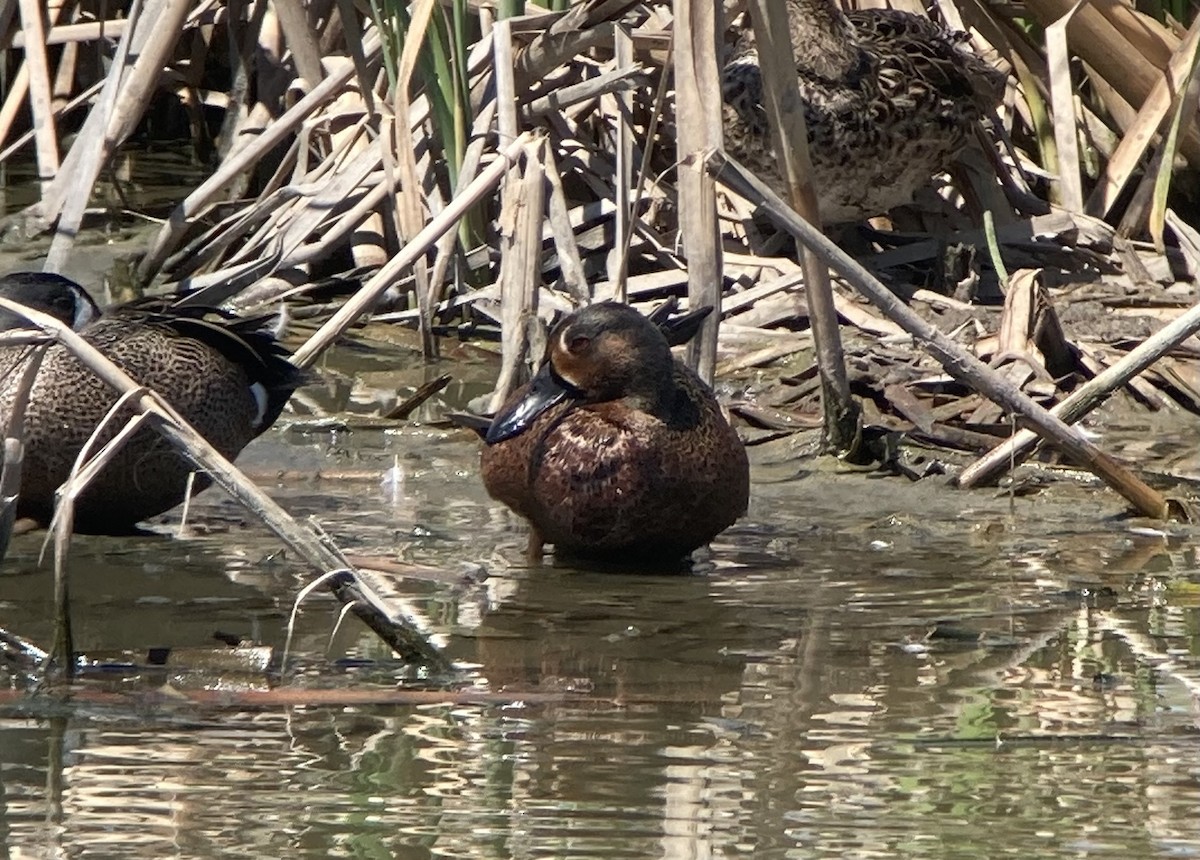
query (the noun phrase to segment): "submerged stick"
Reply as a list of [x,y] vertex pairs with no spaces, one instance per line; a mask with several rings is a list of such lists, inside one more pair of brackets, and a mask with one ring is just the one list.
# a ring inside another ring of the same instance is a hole
[[[1078,388],[1049,412],[1067,423],[1074,423],[1104,402],[1111,393],[1145,370],[1188,337],[1200,331],[1200,303],[1165,326],[1128,353],[1124,358]],[[957,478],[957,485],[966,488],[993,482],[1013,465],[1023,462],[1029,455],[1038,439],[1038,434],[1022,428],[1016,434],[965,469]]]
[[10,631],[0,628],[0,658],[3,662],[15,665],[17,669],[33,677],[43,665],[49,655],[34,643]]
[[[611,707],[613,699],[564,692],[463,690],[420,690],[359,687],[351,689],[300,687],[281,687],[269,689],[181,689],[166,697],[156,689],[141,697],[131,690],[112,691],[93,686],[72,690],[71,701],[89,706],[104,705],[122,708],[144,720],[150,715],[186,713],[193,718],[197,707],[211,713],[269,710],[274,713],[285,707],[352,707],[385,706],[418,707],[424,705],[444,706],[450,704],[493,705],[570,702]],[[21,690],[0,689],[0,706],[20,706],[23,712],[37,714],[39,705],[57,715],[55,700],[36,696]]]
[[444,374],[419,386],[411,396],[388,411],[382,417],[395,420],[401,420],[405,419],[428,399],[444,389],[454,378],[449,374]]
[[1169,506],[1165,498],[1067,424],[1033,401],[1017,388],[911,309],[864,268],[788,207],[764,184],[723,152],[713,151],[706,158],[707,168],[736,192],[752,200],[760,200],[764,209],[773,219],[840,274],[845,280],[906,331],[938,361],[949,375],[974,390],[979,391],[1004,408],[1025,418],[1041,436],[1050,440],[1074,461],[1095,474],[1123,496],[1143,515],[1165,520]]
[[[328,548],[312,530],[301,526],[279,505],[238,470],[161,397],[146,390],[78,334],[52,317],[0,297],[0,307],[17,313],[55,338],[68,349],[99,378],[120,393],[131,393],[128,406],[144,415],[142,419],[163,436],[200,470],[204,471],[231,496],[254,514],[290,548],[320,573],[346,567],[345,560]],[[403,650],[397,650],[402,658],[426,664],[435,669],[447,669],[450,664],[437,648],[424,637],[413,624],[404,628]],[[61,661],[71,659],[67,652],[54,655]]]

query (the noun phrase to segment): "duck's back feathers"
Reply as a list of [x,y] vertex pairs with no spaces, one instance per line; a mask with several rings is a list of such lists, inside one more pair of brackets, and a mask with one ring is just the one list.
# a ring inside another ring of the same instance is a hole
[[[205,308],[172,308],[162,300],[151,300],[118,307],[79,327],[79,335],[139,383],[159,393],[223,455],[231,459],[278,417],[292,391],[304,381],[304,374],[287,361],[287,351],[266,331],[264,319],[237,319],[224,312]],[[66,480],[80,451],[117,401],[117,394],[62,346],[48,346],[25,413],[25,454],[18,513],[46,522],[53,512],[56,489]],[[146,427],[134,435],[76,502],[76,526],[80,531],[120,532],[181,502],[192,465],[154,431]],[[6,420],[26,353],[20,347],[0,348],[0,419]],[[134,413],[125,407],[97,438],[100,445],[110,440]],[[36,272],[49,293],[61,290],[61,284]],[[210,482],[199,474],[194,488],[201,489]],[[0,282],[1,295],[11,281]]]
[[[268,315],[244,318],[219,308],[170,304],[159,298],[124,305],[112,315],[117,319],[154,328],[171,340],[201,344],[218,353],[245,373],[252,385],[260,386],[265,398],[260,423],[264,429],[274,423],[294,391],[307,380],[308,375],[290,361],[290,352],[276,338],[271,329],[273,318]],[[178,373],[187,374],[187,351],[177,354]],[[177,343],[173,351],[179,352]]]
[[948,30],[928,17],[890,9],[873,9],[849,13],[848,18],[864,51],[879,58],[880,84],[884,96],[899,99],[907,94],[924,95],[947,103],[940,108],[941,115],[975,121],[996,107],[1003,96],[1007,76],[970,50],[969,34]]
[[[928,18],[894,10],[861,10],[844,15],[828,0],[788,0],[791,35],[822,219],[831,224],[871,216],[910,201],[915,191],[944,169],[970,139],[973,124],[996,106],[1002,96],[1006,76],[970,51],[964,35],[951,32]],[[722,74],[726,149],[779,191],[783,192],[763,102],[762,76],[751,33],[747,30]]]

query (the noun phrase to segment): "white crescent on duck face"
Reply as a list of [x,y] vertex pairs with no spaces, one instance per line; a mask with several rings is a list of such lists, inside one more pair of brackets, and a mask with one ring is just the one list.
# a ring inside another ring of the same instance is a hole
[[[822,219],[831,224],[871,217],[912,200],[914,192],[946,168],[971,137],[972,125],[1001,101],[1007,76],[970,51],[966,34],[953,32],[923,16],[894,10],[874,9],[844,13],[830,0],[787,0],[790,38],[798,75]],[[747,26],[722,73],[726,150],[780,192],[784,191],[773,150],[763,102],[762,76],[751,29]]]

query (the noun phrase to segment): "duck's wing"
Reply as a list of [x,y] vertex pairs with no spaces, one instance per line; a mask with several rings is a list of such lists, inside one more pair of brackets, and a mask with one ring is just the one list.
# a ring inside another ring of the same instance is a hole
[[277,340],[271,328],[272,315],[243,318],[223,309],[203,306],[176,306],[168,298],[147,298],[126,304],[109,312],[106,319],[121,318],[162,329],[175,336],[200,342],[219,353],[245,371],[252,384],[260,384],[270,394],[265,427],[275,420],[293,391],[309,379],[309,374],[290,362],[291,352]]
[[848,16],[856,31],[860,47],[878,59],[880,88],[885,97],[923,101],[934,98],[956,104],[964,114],[973,114],[973,118],[994,108],[1002,98],[1007,75],[978,56],[967,45],[969,34],[949,30],[928,17],[895,10],[874,9],[852,12]]

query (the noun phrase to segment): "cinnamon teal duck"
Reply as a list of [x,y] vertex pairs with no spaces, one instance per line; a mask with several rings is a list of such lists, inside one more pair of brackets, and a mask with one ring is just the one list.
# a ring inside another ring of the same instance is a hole
[[[164,396],[215,448],[230,460],[277,419],[290,395],[303,380],[303,373],[288,361],[288,353],[264,327],[265,319],[239,319],[208,307],[172,307],[165,301],[143,301],[101,312],[87,292],[75,282],[57,275],[31,272],[0,276],[0,295],[42,311],[66,323],[133,378]],[[17,514],[46,524],[53,515],[56,489],[65,481],[83,445],[117,399],[117,394],[59,345],[48,346],[25,412],[25,454]],[[77,500],[75,527],[84,532],[118,533],[131,531],[136,523],[181,503],[192,466],[152,429],[144,428],[133,437]],[[0,346],[0,423],[7,424],[9,410],[27,353],[24,346]],[[0,330],[25,327],[23,320],[10,312],[0,313]],[[128,410],[101,436],[101,443],[108,441],[133,413]],[[195,489],[206,487],[210,480],[197,474]]]
[[687,367],[674,359],[662,330],[635,310],[620,303],[605,302],[585,307],[562,320],[551,332],[542,366],[530,383],[517,390],[492,421],[481,457],[482,476],[488,493],[526,519],[531,525],[530,555],[538,555],[544,543],[552,543],[559,554],[626,563],[662,564],[679,561],[736,521],[746,510],[749,491],[748,460],[739,437],[724,418],[713,392]]
[[[859,220],[912,201],[914,193],[946,168],[972,137],[974,123],[997,106],[1003,95],[1006,75],[969,50],[966,34],[949,31],[926,17],[894,10],[875,9],[844,12],[831,0],[787,0],[790,39],[797,68],[821,217],[828,224]],[[762,76],[751,30],[746,30],[722,72],[725,149],[785,197],[763,105]]]

